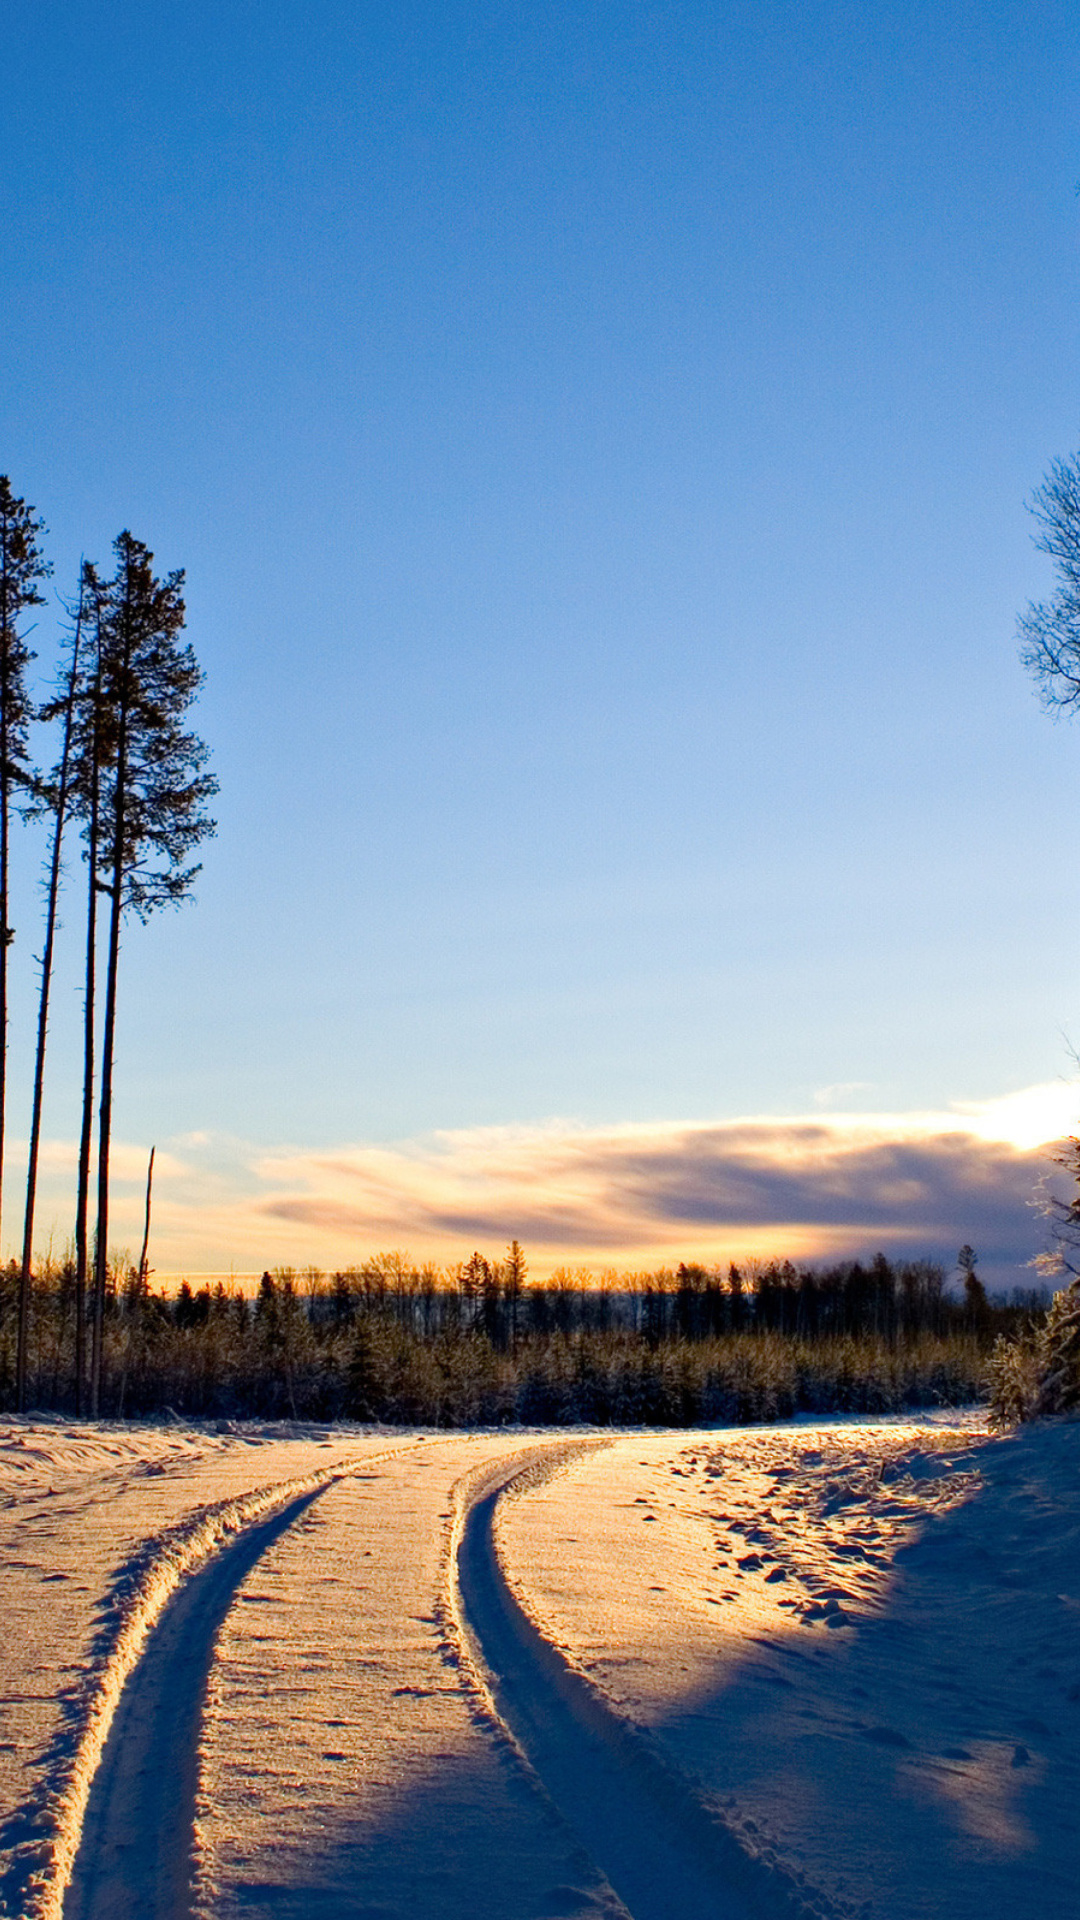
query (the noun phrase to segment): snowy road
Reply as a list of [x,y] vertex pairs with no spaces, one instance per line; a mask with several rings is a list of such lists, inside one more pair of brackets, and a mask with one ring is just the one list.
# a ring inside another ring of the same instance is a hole
[[1080,1425],[989,1441],[971,1422],[942,1419],[708,1433],[383,1435],[312,1430],[13,1429],[0,1435],[0,1528],[9,1629],[0,1662],[0,1912],[27,1920],[400,1920],[898,1920],[1071,1911],[1080,1780]]
[[[499,1566],[491,1523],[503,1492],[523,1493],[605,1442],[553,1440],[507,1445],[455,1438],[394,1456],[395,1525],[386,1527],[384,1473],[356,1468],[298,1496],[264,1521],[250,1525],[173,1594],[122,1694],[89,1795],[64,1920],[186,1920],[193,1908],[217,1916],[239,1913],[354,1915],[584,1915],[627,1910],[638,1920],[740,1920],[788,1909],[763,1886],[756,1901],[747,1858],[649,1749],[577,1681],[513,1599]],[[379,1806],[378,1773],[399,1799],[411,1765],[426,1770],[434,1739],[463,1772],[460,1796],[418,1791],[407,1844],[396,1815],[393,1847],[369,1843],[386,1818],[381,1806],[366,1835],[356,1806],[345,1845],[334,1834],[343,1762]],[[462,1653],[490,1709],[487,1727],[458,1675]],[[428,1702],[410,1756],[403,1702]],[[248,1609],[273,1609],[271,1631],[252,1634]],[[389,1603],[376,1653],[377,1590]],[[390,1731],[385,1752],[373,1752],[378,1728]],[[287,1732],[290,1762],[282,1767],[279,1742]],[[436,1630],[417,1641],[407,1622]],[[438,1563],[431,1556],[441,1533],[448,1536]],[[267,1711],[286,1698],[285,1717]]]
[[[493,1469],[515,1471],[539,1452],[566,1453],[565,1441],[456,1435],[420,1444],[384,1473],[344,1478],[279,1540],[244,1582],[219,1637],[204,1725],[194,1908],[208,1920],[237,1920],[254,1912],[279,1920],[412,1920],[546,1920],[625,1915],[601,1869],[559,1817],[514,1746],[495,1724],[468,1666],[455,1599],[454,1564],[462,1514],[475,1482]],[[281,1747],[282,1717],[288,1721],[288,1748]]]

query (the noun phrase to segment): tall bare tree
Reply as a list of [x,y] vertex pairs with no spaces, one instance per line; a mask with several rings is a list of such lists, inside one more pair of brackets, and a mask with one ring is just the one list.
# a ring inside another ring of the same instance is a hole
[[[19,1298],[18,1406],[23,1411],[25,1394],[26,1354],[35,1210],[50,994],[61,879],[63,837],[71,807],[76,737],[76,716],[81,684],[84,631],[94,620],[98,590],[93,568],[84,563],[80,577],[78,596],[73,609],[68,662],[62,693],[41,709],[41,719],[62,722],[60,757],[51,777],[41,782],[39,804],[51,813],[52,827],[46,870],[45,936],[40,965],[41,970]],[[84,1321],[84,1290],[76,1289],[76,1338],[77,1362],[81,1357]],[[81,1374],[77,1363],[76,1412],[81,1411]]]
[[116,572],[108,587],[101,633],[99,698],[100,847],[95,862],[99,886],[109,902],[102,1037],[98,1139],[98,1197],[95,1251],[91,1413],[100,1409],[104,1305],[107,1279],[110,1159],[117,996],[122,921],[127,912],[144,921],[157,909],[188,899],[200,865],[189,857],[216,828],[205,807],[218,788],[216,780],[204,771],[209,750],[182,722],[203,681],[193,650],[181,638],[185,621],[182,571],[156,578],[151,551],[126,531],[115,541]]
[[[50,571],[37,542],[45,527],[24,500],[14,495],[8,476],[0,476],[0,1203],[5,1140],[8,1013],[8,950],[15,935],[10,925],[9,890],[10,832],[13,812],[33,781],[28,752],[28,731],[33,709],[27,686],[27,669],[34,656],[27,643],[22,625],[26,610],[44,602],[38,587]],[[19,1408],[25,1406],[29,1299],[20,1292],[16,1392]]]
[[89,1213],[94,1114],[97,924],[101,830],[101,788],[102,768],[109,745],[103,710],[102,687],[103,642],[108,596],[94,569],[88,566],[93,595],[93,623],[86,652],[87,666],[80,681],[75,716],[75,736],[74,798],[83,821],[87,878],[83,1026],[83,1085],[75,1221],[76,1285],[75,1410],[82,1413],[86,1383],[87,1296],[90,1279],[89,1246]]

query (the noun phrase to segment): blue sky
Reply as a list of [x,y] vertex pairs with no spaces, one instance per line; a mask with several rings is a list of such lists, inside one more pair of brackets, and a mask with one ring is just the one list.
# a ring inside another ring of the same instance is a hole
[[[1069,829],[1080,797],[1080,737],[1044,719],[1016,659],[1015,613],[1051,584],[1023,505],[1053,457],[1080,445],[1079,24],[1066,4],[602,4],[589,7],[193,1],[182,10],[68,1],[6,25],[1,466],[47,518],[59,589],[125,525],[188,575],[189,634],[208,675],[198,714],[223,788],[196,906],[126,937],[115,1125],[135,1155],[152,1140],[229,1170],[242,1227],[201,1230],[196,1178],[172,1258],[246,1266],[245,1181],[266,1156],[316,1156],[487,1129],[642,1129],[822,1113],[943,1114],[1067,1075],[1076,1019],[1080,933]],[[46,1120],[59,1163],[78,1126],[77,900],[71,893]],[[37,848],[21,845],[11,1127],[25,1130]],[[44,1226],[67,1232],[64,1182],[47,1199]],[[310,1258],[345,1257],[329,1228]]]

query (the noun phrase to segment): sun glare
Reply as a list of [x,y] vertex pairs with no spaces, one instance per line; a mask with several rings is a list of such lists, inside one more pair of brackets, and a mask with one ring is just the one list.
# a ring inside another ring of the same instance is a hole
[[1075,1132],[1080,1121],[1080,1091],[1075,1084],[1059,1080],[1034,1086],[985,1102],[955,1102],[954,1107],[965,1128],[983,1138],[1008,1142],[1023,1152]]

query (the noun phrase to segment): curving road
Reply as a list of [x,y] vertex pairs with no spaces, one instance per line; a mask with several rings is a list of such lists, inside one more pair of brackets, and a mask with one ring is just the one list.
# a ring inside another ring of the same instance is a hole
[[[255,1865],[226,1856],[210,1893],[215,1915],[397,1914],[508,1920],[520,1914],[628,1914],[631,1920],[777,1920],[794,1912],[766,1870],[755,1866],[650,1742],[617,1715],[539,1632],[508,1586],[495,1549],[494,1518],[499,1500],[596,1442],[480,1443],[468,1450],[439,1442],[398,1471],[398,1499],[411,1507],[416,1563],[405,1603],[393,1585],[409,1535],[386,1526],[389,1489],[341,1477],[303,1494],[246,1530],[187,1580],[164,1610],[123,1693],[90,1794],[64,1920],[190,1920],[196,1896],[195,1818],[202,1737],[239,1754],[246,1736],[243,1709],[229,1693],[232,1718],[205,1725],[210,1668],[236,1645],[253,1662],[250,1718],[281,1708],[281,1676],[298,1670],[287,1639],[278,1639],[259,1679],[259,1639],[243,1638],[253,1608],[238,1604],[253,1572],[280,1580],[279,1633],[302,1629],[320,1568],[323,1582],[371,1576],[371,1551],[356,1542],[381,1540],[382,1586],[358,1585],[337,1619],[341,1676],[336,1703],[329,1707],[325,1664],[321,1699],[288,1709],[308,1718],[313,1747],[331,1781],[329,1806],[344,1818],[365,1805],[364,1773],[334,1774],[350,1738],[370,1744],[371,1694],[353,1693],[357,1724],[351,1734],[342,1704],[361,1683],[357,1667],[378,1667],[405,1618],[415,1622],[396,1673],[387,1664],[385,1738],[406,1739],[410,1713],[435,1713],[474,1808],[476,1830],[450,1862],[447,1837],[461,1832],[460,1813],[426,1832],[415,1811],[394,1830],[383,1811],[384,1880],[374,1885],[372,1827],[324,1828],[318,1847],[309,1841],[310,1821],[321,1819],[318,1782],[305,1768],[302,1728],[282,1724],[276,1738],[283,1779],[249,1766],[261,1797],[250,1828]],[[439,1623],[441,1604],[467,1669],[471,1663],[499,1728],[470,1721],[469,1691]],[[431,1813],[431,1789],[417,1762],[415,1808]],[[449,1556],[436,1571],[437,1523],[450,1520]],[[379,1603],[389,1623],[382,1647],[369,1640]],[[423,1590],[434,1613],[404,1613]],[[403,1748],[397,1748],[395,1793],[401,1794]],[[227,1808],[220,1827],[227,1853],[232,1830]],[[416,1685],[393,1685],[407,1670]],[[490,1865],[503,1856],[503,1882]]]

